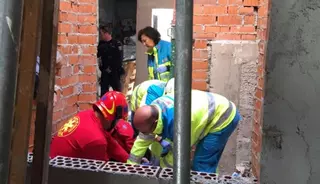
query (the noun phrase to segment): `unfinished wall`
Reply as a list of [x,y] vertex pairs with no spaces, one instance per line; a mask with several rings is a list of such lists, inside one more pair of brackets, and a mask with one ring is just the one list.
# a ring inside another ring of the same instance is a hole
[[[194,60],[193,64],[195,68],[202,66],[198,71],[194,70],[193,74],[194,78],[203,89],[219,93],[227,97],[236,103],[243,117],[237,131],[231,137],[223,154],[220,164],[220,172],[230,172],[234,171],[236,163],[240,163],[243,161],[250,161],[251,151],[251,135],[253,116],[254,100],[253,96],[257,82],[256,74],[258,57],[258,53],[257,30],[260,18],[258,12],[260,7],[258,0],[229,0],[208,1],[196,0],[194,7],[194,25],[193,30],[196,41],[193,56]],[[206,46],[209,45],[209,50]]]
[[[52,127],[52,133],[55,133],[56,131],[62,123],[73,115],[82,110],[90,108],[90,103],[96,101],[96,61],[97,31],[97,4],[96,0],[78,0],[77,2],[68,0],[60,0],[60,6],[58,32],[58,41],[57,62],[62,64],[62,66],[55,79],[57,95],[57,102],[54,108]],[[33,119],[31,127],[30,146],[32,150],[33,143],[34,125],[34,121]]]
[[300,0],[284,0],[282,1],[272,1],[270,34],[268,44],[266,66],[266,77],[263,119],[262,131],[263,133],[261,157],[261,183],[266,184],[274,183],[277,184],[287,183],[296,184],[315,184],[320,182],[320,153],[319,144],[320,136],[319,132],[320,128],[319,120],[320,90],[320,64],[319,60],[320,56],[319,50],[320,42],[320,2],[315,0],[308,1]]
[[256,74],[258,58],[258,45],[256,41],[214,41],[211,43],[212,47],[211,55],[212,59],[210,63],[210,91],[223,95],[228,98],[236,104],[243,118],[238,126],[238,130],[229,141],[227,148],[225,150],[222,160],[220,164],[222,172],[232,172],[235,165],[246,161],[250,161],[251,155],[251,136],[254,105],[254,94],[257,81],[256,80]]

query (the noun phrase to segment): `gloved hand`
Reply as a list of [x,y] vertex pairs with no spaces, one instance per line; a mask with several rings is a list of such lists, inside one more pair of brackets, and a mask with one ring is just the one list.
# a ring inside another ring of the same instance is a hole
[[167,71],[167,66],[160,66],[157,68],[157,72],[162,73]]
[[171,149],[171,145],[170,142],[166,141],[167,140],[162,140],[160,143],[163,148],[161,155],[161,157],[162,157],[168,154],[168,153]]
[[141,163],[141,165],[147,165],[147,166],[151,165],[151,164],[147,158],[142,158]]

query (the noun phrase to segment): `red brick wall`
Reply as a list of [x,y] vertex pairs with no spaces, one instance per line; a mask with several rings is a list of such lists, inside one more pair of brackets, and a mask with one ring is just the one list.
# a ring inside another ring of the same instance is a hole
[[[58,45],[57,62],[61,63],[61,68],[56,75],[56,85],[61,89],[57,91],[57,103],[54,108],[52,129],[52,133],[55,133],[58,128],[71,116],[82,110],[90,108],[90,102],[96,101],[96,45],[98,40],[97,19],[97,0],[80,0],[76,1],[68,0],[61,0],[60,3],[58,35]],[[34,125],[31,126],[30,145],[32,148],[33,140],[33,129]]]
[[270,0],[260,0],[259,5],[258,16],[259,14],[258,23],[258,39],[260,40],[259,45],[259,59],[258,63],[257,76],[258,84],[256,88],[255,99],[255,113],[253,125],[252,141],[252,167],[254,175],[258,178],[260,177],[260,158],[262,138],[262,125],[263,105],[265,72],[265,56],[267,43],[269,31],[269,15],[271,4]]
[[193,56],[194,60],[193,65],[194,70],[193,73],[193,83],[194,87],[205,90],[208,90],[208,62],[209,56],[207,47],[208,41],[213,40],[257,40],[258,12],[258,0],[219,0],[215,1],[209,0],[194,0],[194,12],[193,29],[195,41]]

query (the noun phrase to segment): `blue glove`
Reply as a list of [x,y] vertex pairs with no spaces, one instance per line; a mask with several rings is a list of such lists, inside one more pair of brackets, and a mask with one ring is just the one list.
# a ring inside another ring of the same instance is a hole
[[160,143],[163,148],[161,155],[162,157],[168,154],[168,153],[171,149],[171,145],[168,141],[164,140],[163,139]]
[[160,73],[166,72],[167,70],[167,66],[162,66],[164,65],[160,66],[157,68],[157,72]]
[[152,163],[148,162],[144,162],[140,165],[151,166],[152,166]]

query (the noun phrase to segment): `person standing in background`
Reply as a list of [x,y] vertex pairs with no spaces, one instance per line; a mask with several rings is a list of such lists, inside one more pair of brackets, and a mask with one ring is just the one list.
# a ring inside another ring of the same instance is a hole
[[99,28],[100,36],[100,40],[98,46],[98,51],[97,56],[101,62],[99,64],[99,68],[101,72],[101,76],[100,81],[101,91],[100,96],[103,96],[106,92],[110,91],[109,90],[110,85],[114,91],[121,91],[121,75],[125,74],[124,73],[124,70],[122,66],[123,54],[123,46],[120,41],[114,40],[111,35],[111,28],[110,28],[106,26],[100,26]]
[[142,44],[148,48],[147,55],[148,53],[148,75],[149,80],[155,79],[160,80],[166,82],[168,82],[171,76],[170,71],[172,69],[171,54],[171,43],[167,41],[161,40],[161,36],[159,32],[155,29],[149,26],[142,29],[138,32],[138,39]]

